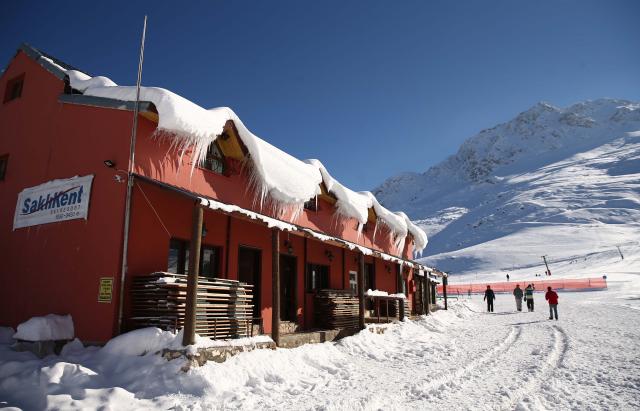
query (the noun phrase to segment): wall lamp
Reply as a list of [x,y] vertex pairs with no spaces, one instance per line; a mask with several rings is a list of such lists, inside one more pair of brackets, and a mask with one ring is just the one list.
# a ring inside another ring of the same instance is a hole
[[331,251],[327,249],[326,251],[325,249],[325,256],[329,259],[330,263],[332,261],[334,257]]
[[116,164],[114,161],[110,160],[104,160],[103,162],[106,167],[110,168],[114,168]]
[[293,246],[290,240],[285,240],[284,243],[284,245],[287,249],[287,253],[290,255],[292,255],[294,251]]

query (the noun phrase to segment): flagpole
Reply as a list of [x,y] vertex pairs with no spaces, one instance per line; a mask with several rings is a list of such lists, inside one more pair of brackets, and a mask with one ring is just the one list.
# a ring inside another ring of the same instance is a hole
[[147,17],[145,14],[140,49],[136,88],[136,98],[135,103],[132,129],[131,134],[126,197],[124,217],[124,226],[122,256],[121,273],[119,295],[118,320],[118,333],[122,332],[124,305],[124,299],[125,283],[128,266],[128,249],[131,209],[132,195],[134,180],[135,149],[138,124],[139,106],[142,72],[144,57],[144,51],[147,22]]

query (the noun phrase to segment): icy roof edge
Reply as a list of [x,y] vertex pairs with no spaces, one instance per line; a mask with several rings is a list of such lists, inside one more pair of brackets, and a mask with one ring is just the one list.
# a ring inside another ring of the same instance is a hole
[[62,64],[53,63],[51,62],[57,60],[41,52],[37,49],[33,47],[26,43],[23,43],[18,50],[24,52],[28,56],[35,61],[41,66],[59,79],[64,80],[67,76],[66,72],[60,68],[65,63],[59,62]]

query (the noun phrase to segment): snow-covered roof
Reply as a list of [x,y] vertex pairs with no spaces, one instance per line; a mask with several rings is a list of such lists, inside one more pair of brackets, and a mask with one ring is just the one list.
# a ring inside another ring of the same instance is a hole
[[382,260],[421,270],[435,271],[434,269],[425,266],[417,262],[404,259],[336,237],[321,233],[306,227],[302,227],[294,224],[273,218],[257,212],[240,207],[236,205],[228,204],[212,199],[203,197],[199,197],[200,204],[210,209],[227,213],[237,213],[254,220],[260,221],[270,228],[277,228],[283,231],[299,232],[324,242],[331,242],[336,243],[351,250],[357,250],[363,254],[370,256],[372,255],[384,259]]
[[[232,121],[242,142],[248,151],[248,160],[251,164],[250,173],[251,183],[258,194],[256,202],[260,209],[266,206],[279,218],[289,214],[294,222],[302,211],[305,203],[321,193],[321,182],[336,198],[336,214],[341,217],[357,219],[360,230],[367,221],[370,207],[374,210],[378,222],[389,230],[392,242],[402,252],[408,233],[413,236],[416,253],[421,253],[427,244],[427,237],[423,230],[412,223],[404,213],[391,211],[382,206],[371,192],[354,192],[334,179],[319,160],[301,161],[253,134],[230,108],[216,108],[208,110],[164,88],[152,87],[140,87],[140,101],[148,101],[154,104],[158,114],[157,132],[168,135],[174,147],[182,156],[189,151],[193,158],[192,168],[205,159],[209,145],[221,135],[227,122]],[[31,56],[56,74],[65,73],[72,88],[83,93],[84,95],[126,101],[136,101],[136,88],[132,86],[119,86],[108,78],[101,76],[92,77],[42,53],[37,58],[32,54],[40,52],[31,48]]]

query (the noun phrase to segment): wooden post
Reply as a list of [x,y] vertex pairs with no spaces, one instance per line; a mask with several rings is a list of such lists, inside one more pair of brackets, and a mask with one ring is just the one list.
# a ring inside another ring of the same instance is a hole
[[445,310],[449,309],[448,308],[447,299],[447,277],[445,276],[443,276],[443,293]]
[[387,298],[385,298],[386,308],[386,322],[389,323],[389,299]]
[[405,300],[403,299],[399,299],[399,321],[403,321],[405,316],[405,309],[404,304]]
[[430,306],[431,302],[431,289],[430,284],[431,282],[428,276],[428,274],[424,274],[426,275],[425,281],[423,283],[424,293],[426,304],[426,311],[425,315],[430,315],[431,310]]
[[346,282],[346,264],[345,260],[346,256],[346,252],[345,248],[342,248],[342,287],[343,289],[347,289],[349,288],[347,283]]
[[229,279],[229,266],[230,246],[231,228],[232,218],[230,214],[227,218],[227,223],[225,251],[225,271],[224,278]]
[[304,274],[303,281],[303,317],[304,329],[311,329],[312,325],[307,323],[307,295],[306,295],[308,288],[307,280],[308,274],[308,239],[306,234],[304,238],[303,263],[303,276]]
[[197,304],[197,289],[200,264],[200,258],[202,234],[203,216],[203,208],[198,204],[194,204],[191,245],[189,259],[189,271],[187,277],[186,309],[183,340],[182,342],[183,346],[191,345],[195,343],[196,314]]
[[365,329],[365,318],[364,283],[364,274],[365,262],[364,255],[361,253],[359,256],[359,265],[357,287],[358,285],[359,310],[359,325],[360,329]]
[[280,272],[279,255],[280,233],[278,229],[273,229],[272,234],[272,338],[276,345],[279,345],[280,311]]

